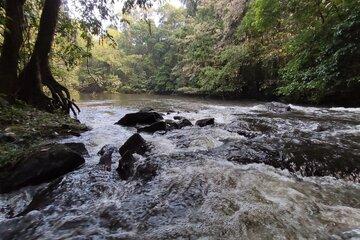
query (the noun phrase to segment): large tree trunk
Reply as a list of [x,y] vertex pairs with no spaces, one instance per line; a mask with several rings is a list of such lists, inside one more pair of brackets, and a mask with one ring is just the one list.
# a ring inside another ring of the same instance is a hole
[[23,42],[23,36],[24,12],[23,7],[26,0],[6,0],[5,5],[6,19],[3,44],[1,52],[0,65],[0,93],[8,95],[13,95],[15,88],[17,76],[19,56],[20,49]]
[[[69,91],[55,80],[51,72],[49,61],[49,57],[55,34],[61,4],[61,0],[46,0],[44,4],[40,22],[39,31],[32,55],[29,62],[26,66],[21,74],[19,83],[22,87],[18,93],[19,98],[35,106],[49,111],[57,109],[61,109],[67,112],[71,109],[75,113],[73,105],[76,107],[70,99]],[[43,91],[43,85],[47,86],[51,92],[52,98],[46,96]]]

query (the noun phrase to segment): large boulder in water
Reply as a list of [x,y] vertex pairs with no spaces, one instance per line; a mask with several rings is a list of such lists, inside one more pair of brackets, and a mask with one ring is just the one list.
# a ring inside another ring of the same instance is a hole
[[151,124],[151,125],[139,128],[138,129],[139,132],[143,132],[152,133],[159,131],[166,131],[168,128],[166,122],[162,121],[159,122],[158,122]]
[[131,154],[136,153],[142,155],[147,151],[150,149],[148,149],[148,145],[146,142],[141,136],[141,135],[137,133],[132,136],[125,142],[123,146],[120,147],[119,152],[121,156],[124,156],[125,153],[128,152]]
[[202,119],[197,121],[196,124],[197,126],[204,127],[210,125],[214,125],[215,123],[215,119],[213,118],[205,118],[207,119]]
[[32,152],[27,155],[20,158],[16,164],[8,164],[0,168],[0,193],[5,193],[22,188],[23,187],[31,185],[35,185],[50,181],[76,169],[86,161],[84,159],[80,154],[63,144],[54,144],[48,145],[42,147],[36,151]]
[[163,118],[159,113],[150,111],[142,111],[135,113],[131,113],[127,114],[116,123],[116,124],[124,126],[136,126],[137,124],[144,125],[149,125],[160,121],[164,119]]
[[79,154],[83,156],[89,156],[89,154],[84,144],[82,143],[81,143],[72,142],[68,143],[63,144]]

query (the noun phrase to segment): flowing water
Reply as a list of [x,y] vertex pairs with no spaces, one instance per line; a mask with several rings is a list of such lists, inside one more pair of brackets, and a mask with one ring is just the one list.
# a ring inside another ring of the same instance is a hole
[[[65,139],[61,142],[84,142],[90,154],[83,167],[50,184],[25,188],[15,193],[0,195],[0,239],[360,239],[360,108],[319,108],[292,106],[291,112],[274,112],[261,102],[246,102],[206,101],[201,99],[142,95],[113,95],[97,97],[83,96],[80,105],[82,112],[78,118],[93,129],[77,137]],[[156,177],[149,181],[133,179],[121,181],[116,171],[117,160],[115,156],[112,172],[103,171],[97,164],[99,160],[98,151],[105,143],[121,146],[137,129],[113,125],[125,114],[145,107],[152,107],[165,114],[165,119],[171,119],[176,115],[184,116],[193,122],[204,117],[215,117],[216,125],[202,128],[194,126],[168,132],[142,135],[152,146],[151,152],[144,156],[137,156],[139,162],[148,161],[159,165]],[[12,217],[23,211],[35,195],[39,198],[36,209],[23,216]]]

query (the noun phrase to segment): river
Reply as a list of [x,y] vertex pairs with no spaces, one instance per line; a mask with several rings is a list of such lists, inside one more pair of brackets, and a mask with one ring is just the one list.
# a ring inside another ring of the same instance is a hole
[[[0,239],[303,239],[360,239],[360,108],[327,108],[292,106],[291,112],[278,112],[270,110],[266,102],[205,100],[196,98],[146,95],[119,95],[82,96],[79,105],[82,111],[78,118],[92,129],[80,136],[60,140],[64,142],[84,142],[90,154],[84,166],[50,185],[44,184],[0,196]],[[144,157],[138,156],[140,162],[149,161],[157,164],[159,168],[155,177],[149,181],[133,179],[121,181],[116,171],[118,159],[114,159],[112,172],[103,171],[97,164],[99,160],[97,153],[104,144],[113,144],[120,147],[137,129],[113,124],[126,114],[146,107],[152,107],[168,120],[179,114],[193,122],[206,117],[215,117],[215,125],[202,128],[195,126],[168,132],[142,135],[152,146],[151,152]],[[42,189],[47,189],[40,208],[20,217],[10,218],[23,210],[31,201],[36,192]]]

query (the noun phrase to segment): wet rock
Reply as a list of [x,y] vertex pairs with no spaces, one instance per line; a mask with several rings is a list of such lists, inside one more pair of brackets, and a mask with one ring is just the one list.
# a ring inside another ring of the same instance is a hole
[[183,118],[179,121],[178,125],[180,129],[188,126],[193,126],[193,125],[188,119],[184,118]]
[[144,125],[152,124],[160,121],[163,120],[163,119],[162,115],[156,112],[136,112],[138,113],[133,113],[127,114],[116,123],[116,124],[124,126],[136,126],[137,124]]
[[136,169],[134,177],[137,179],[141,179],[145,181],[149,181],[156,176],[158,169],[158,165],[154,163],[148,162],[145,163],[140,165],[136,168]]
[[123,146],[120,147],[119,152],[122,157],[126,152],[129,152],[131,154],[136,153],[141,155],[145,154],[145,152],[149,150],[148,144],[146,142],[141,136],[141,135],[137,133],[132,136],[125,142]]
[[109,171],[111,171],[112,157],[113,153],[117,150],[115,146],[111,145],[106,145],[97,153],[101,156],[100,158],[99,165],[105,168],[104,169],[104,170]]
[[159,131],[166,131],[167,129],[167,124],[163,121],[159,121],[161,122],[157,122],[152,124],[151,125],[139,128],[138,129],[139,132],[143,132],[152,133]]
[[174,120],[181,120],[185,118],[181,116],[174,116],[174,118],[173,116]]
[[179,129],[179,124],[176,122],[172,120],[168,119],[166,120],[165,121],[166,125],[166,129],[169,131],[177,129]]
[[63,178],[61,177],[52,182],[45,188],[38,191],[34,196],[32,200],[26,208],[19,214],[16,216],[23,216],[32,211],[36,210],[40,210],[44,208],[53,202],[55,197],[55,192],[54,194],[55,189],[59,188],[59,186],[61,183]]
[[315,130],[315,132],[323,132],[329,130],[329,127],[327,127],[323,125],[318,125]]
[[117,149],[114,145],[108,144],[106,146],[105,144],[97,154],[101,156],[108,152],[113,152],[117,150]]
[[358,160],[360,157],[359,153],[355,152],[351,152],[345,149],[339,148],[328,143],[316,143],[309,141],[295,141],[287,140],[283,145],[282,143],[275,147],[276,143],[274,138],[271,144],[262,142],[252,141],[244,143],[233,144],[238,150],[231,151],[227,160],[243,164],[261,163],[275,167],[275,168],[286,169],[290,172],[298,172],[304,176],[332,176],[337,178],[341,178],[357,182],[360,182],[360,163]]
[[35,185],[53,180],[65,174],[74,170],[80,166],[85,162],[84,158],[79,154],[63,144],[54,144],[41,147],[40,149],[22,157],[17,163],[13,165],[9,164],[4,166],[0,169],[0,193],[4,193],[19,189],[26,186]]
[[202,119],[197,121],[196,124],[197,126],[204,127],[210,125],[214,125],[215,123],[215,119],[213,118],[205,118],[207,119]]
[[291,111],[292,109],[289,105],[277,102],[273,102],[269,103],[266,103],[265,105],[268,110],[276,113],[285,113]]
[[78,143],[72,142],[70,143],[65,143],[64,145],[68,147],[79,154],[83,156],[89,156],[89,154],[84,144],[82,143]]
[[122,157],[119,162],[119,167],[118,165],[117,171],[120,177],[120,179],[125,180],[127,180],[134,175],[134,164],[136,161],[136,160],[131,153],[132,152],[127,151]]

